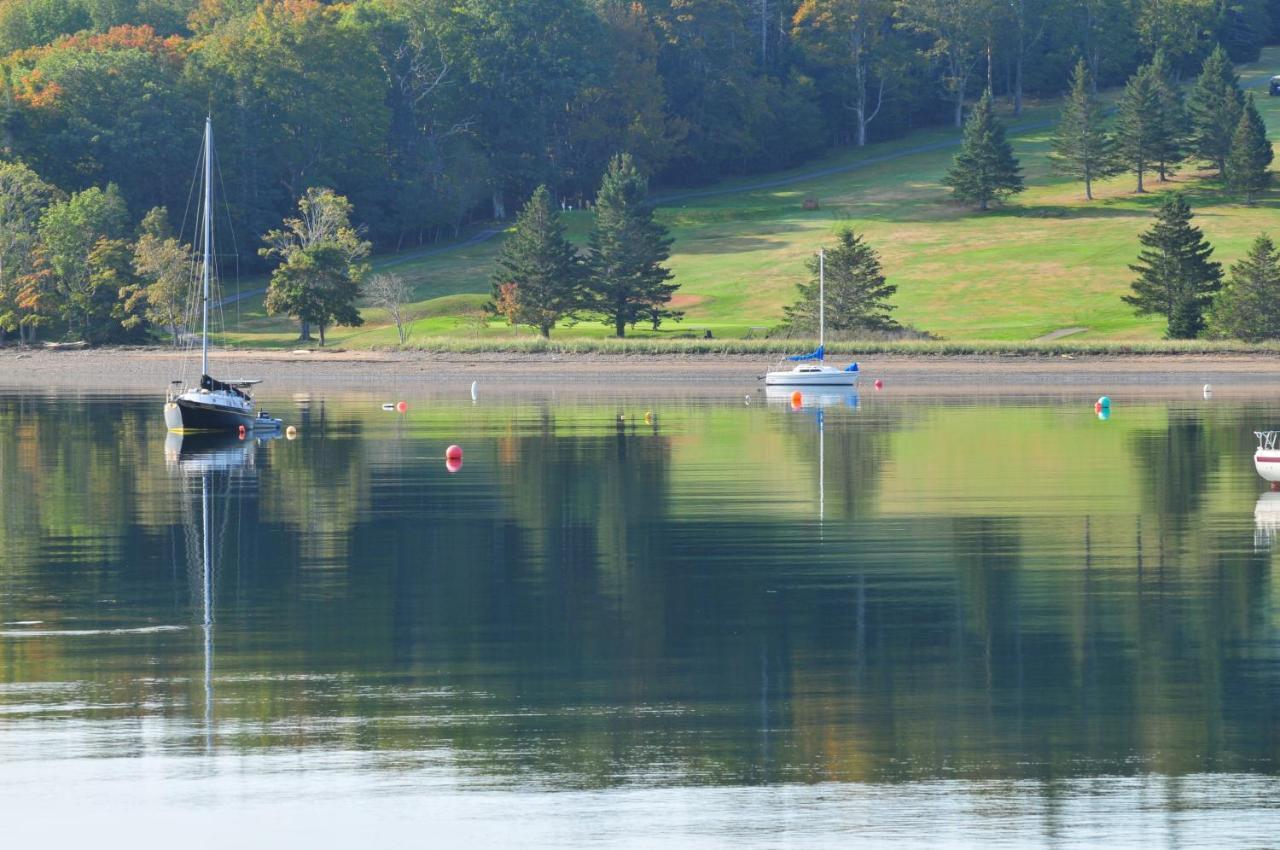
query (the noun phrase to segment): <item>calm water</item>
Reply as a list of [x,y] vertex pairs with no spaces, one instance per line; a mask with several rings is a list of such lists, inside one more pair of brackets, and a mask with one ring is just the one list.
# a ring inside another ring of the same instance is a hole
[[[1271,845],[1280,828],[1280,604],[1272,547],[1280,512],[1251,468],[1252,429],[1280,426],[1280,401],[1118,401],[1110,421],[1098,421],[1087,399],[828,397],[820,408],[738,398],[591,397],[412,399],[408,415],[381,412],[378,398],[334,395],[277,399],[269,408],[300,428],[297,440],[168,443],[154,398],[0,393],[0,814],[6,837],[101,846],[220,845],[279,833],[324,846],[545,846],[831,846],[835,844]],[[450,473],[441,454],[454,441],[466,449],[463,468]]]

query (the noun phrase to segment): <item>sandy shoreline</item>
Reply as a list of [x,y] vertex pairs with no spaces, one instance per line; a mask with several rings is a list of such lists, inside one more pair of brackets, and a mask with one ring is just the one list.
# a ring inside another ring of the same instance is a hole
[[[490,385],[627,390],[640,387],[716,393],[757,388],[760,375],[774,362],[766,355],[645,355],[513,353],[441,354],[422,352],[331,351],[302,354],[285,351],[240,351],[212,354],[217,376],[261,378],[272,393],[325,389],[376,390],[391,387],[428,392],[479,381]],[[896,392],[959,393],[990,392],[1059,392],[1112,387],[1163,394],[1182,394],[1212,384],[1216,393],[1280,394],[1280,357],[1253,355],[1201,355],[945,356],[874,355],[862,361],[863,384],[880,378]],[[33,387],[158,392],[182,373],[183,359],[167,349],[26,350],[0,348],[0,389]],[[194,375],[196,364],[188,363],[186,376]]]

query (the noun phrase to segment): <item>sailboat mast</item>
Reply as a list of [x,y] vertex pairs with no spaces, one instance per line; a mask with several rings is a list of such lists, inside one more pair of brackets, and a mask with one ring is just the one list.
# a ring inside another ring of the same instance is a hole
[[819,350],[824,356],[825,331],[825,250],[820,248],[819,257],[820,287],[820,302],[819,309],[820,329]]
[[208,375],[208,327],[210,294],[211,214],[211,160],[212,138],[211,117],[206,117],[204,148],[203,257],[203,292],[202,305],[203,309],[202,332],[202,375]]

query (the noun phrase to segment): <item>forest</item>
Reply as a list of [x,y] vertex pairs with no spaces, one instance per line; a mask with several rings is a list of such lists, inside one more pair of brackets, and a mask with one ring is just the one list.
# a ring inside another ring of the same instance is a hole
[[[311,190],[321,186],[351,201],[352,221],[375,250],[394,250],[452,236],[473,220],[510,218],[540,184],[561,204],[590,202],[611,157],[626,151],[654,187],[688,186],[791,166],[836,147],[862,145],[930,125],[962,125],[968,104],[987,89],[1016,115],[1026,99],[1063,94],[1080,59],[1096,88],[1117,85],[1158,54],[1174,78],[1191,79],[1219,43],[1234,62],[1251,61],[1280,29],[1280,0],[583,0],[362,0],[334,4],[297,0],[10,0],[0,5],[0,153],[21,191],[7,195],[0,254],[0,325],[17,330],[22,311],[12,306],[19,281],[36,273],[68,278],[82,294],[129,277],[122,246],[147,232],[163,247],[168,231],[187,221],[204,114],[212,115],[218,146],[224,260],[247,272],[266,268],[258,247]],[[30,268],[34,243],[54,237],[44,269]],[[60,213],[39,223],[47,207]]]

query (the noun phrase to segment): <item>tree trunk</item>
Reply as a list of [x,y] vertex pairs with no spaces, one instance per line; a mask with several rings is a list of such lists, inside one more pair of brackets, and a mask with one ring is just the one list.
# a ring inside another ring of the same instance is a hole
[[1136,193],[1144,193],[1145,191],[1143,179],[1144,175],[1144,171],[1141,168],[1137,170],[1137,182]]
[[626,324],[625,320],[620,313],[615,319],[615,336],[618,338],[625,338],[625,330]]
[[980,202],[979,211],[988,211],[988,199],[984,198]]
[[303,319],[300,322],[300,332],[299,341],[312,341],[312,338],[310,330],[310,321]]
[[324,348],[325,342],[325,333],[326,327],[325,323],[321,322],[319,326],[319,346]]
[[1020,117],[1023,109],[1023,58],[1021,50],[1015,60],[1014,69],[1013,113],[1015,117]]
[[1085,180],[1086,200],[1093,200],[1091,189],[1091,176],[1086,172],[1084,179]]
[[551,327],[548,324],[544,323],[539,326],[539,330],[542,337],[549,339]]
[[495,187],[492,191],[491,197],[494,220],[504,220],[506,216],[505,204],[501,187]]
[[954,126],[957,128],[963,128],[963,115],[964,93],[963,86],[958,86],[956,103],[955,104]]

